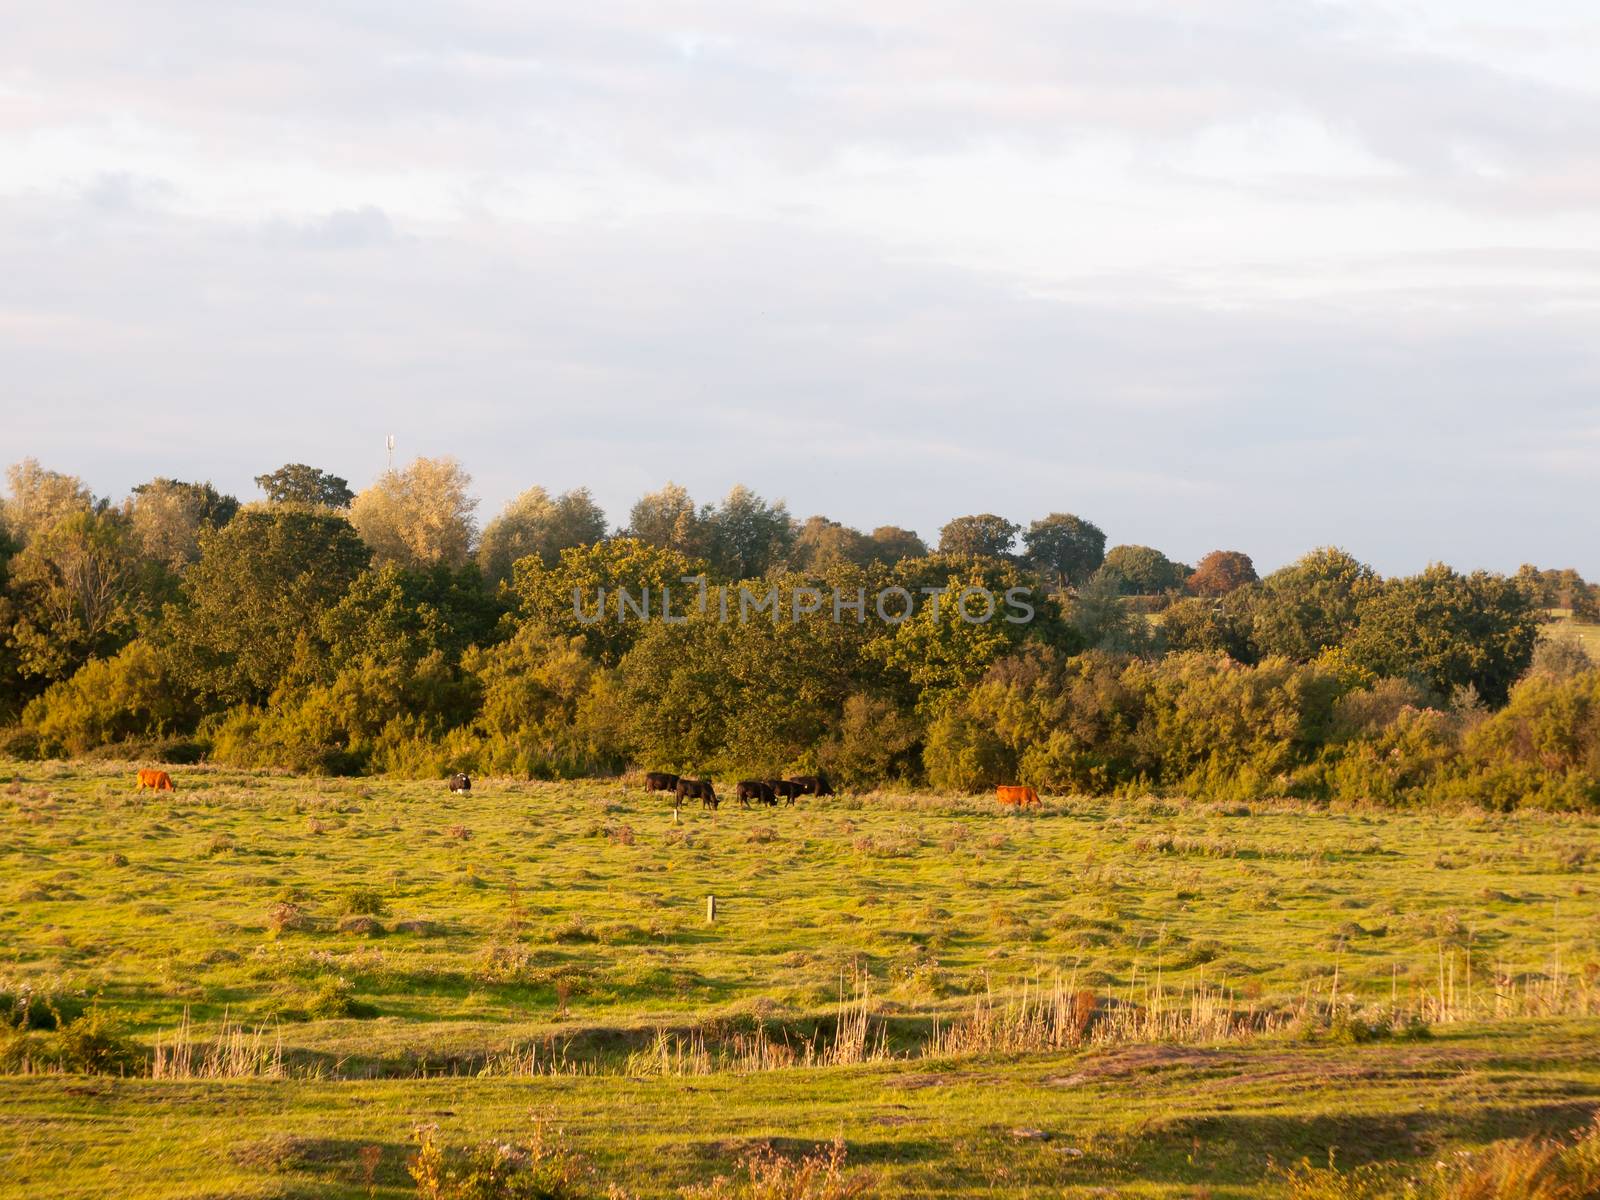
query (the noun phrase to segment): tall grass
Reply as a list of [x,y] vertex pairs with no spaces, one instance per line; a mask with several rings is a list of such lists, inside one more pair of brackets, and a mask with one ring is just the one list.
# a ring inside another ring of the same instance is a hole
[[173,1080],[253,1077],[266,1078],[285,1078],[287,1074],[283,1059],[281,1033],[269,1040],[264,1026],[249,1031],[226,1016],[215,1038],[204,1040],[197,1039],[186,1008],[182,1021],[170,1034],[156,1037],[150,1062],[151,1078]]

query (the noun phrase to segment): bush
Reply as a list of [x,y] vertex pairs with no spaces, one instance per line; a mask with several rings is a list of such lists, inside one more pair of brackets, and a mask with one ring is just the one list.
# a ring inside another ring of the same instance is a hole
[[192,726],[199,714],[192,696],[173,676],[160,653],[147,640],[134,640],[110,659],[92,659],[72,676],[52,685],[43,695],[29,704],[24,713],[24,726],[37,735],[40,751],[47,756],[77,756],[99,747],[136,738],[161,737]]
[[382,916],[385,911],[385,903],[380,893],[375,889],[363,887],[355,887],[345,892],[341,899],[339,911],[342,915]]
[[436,1126],[417,1130],[418,1149],[407,1162],[408,1170],[416,1184],[418,1200],[583,1200],[596,1194],[591,1170],[540,1122],[526,1142],[519,1146],[504,1143],[488,1142],[466,1147],[447,1147],[438,1142]]
[[140,1047],[122,1035],[119,1025],[111,1015],[97,1008],[92,1008],[81,1017],[68,1023],[57,1031],[55,1061],[60,1068],[71,1073],[110,1075],[126,1075],[140,1072],[145,1064],[145,1053]]
[[40,737],[34,730],[20,727],[0,731],[0,757],[4,757],[24,761],[36,760],[42,757]]

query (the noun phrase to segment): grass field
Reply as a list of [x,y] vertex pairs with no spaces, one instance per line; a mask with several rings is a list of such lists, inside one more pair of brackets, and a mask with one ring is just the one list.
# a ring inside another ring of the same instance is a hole
[[1579,1127],[1600,1107],[1600,818],[1193,806],[1147,801],[1058,801],[1019,815],[977,800],[873,794],[750,811],[684,809],[619,784],[482,781],[470,796],[451,797],[440,784],[302,778],[183,768],[176,796],[134,792],[131,765],[11,764],[0,787],[0,994],[47,993],[67,1017],[84,1008],[138,1044],[137,1078],[60,1073],[62,1032],[11,1033],[12,1075],[0,1078],[0,1193],[33,1196],[402,1196],[412,1192],[403,1161],[420,1124],[456,1142],[513,1137],[538,1115],[552,1120],[605,1177],[649,1197],[724,1173],[759,1143],[797,1154],[842,1137],[850,1169],[872,1173],[871,1195],[1271,1196],[1273,1163],[1378,1161],[1417,1171],[1458,1147]]

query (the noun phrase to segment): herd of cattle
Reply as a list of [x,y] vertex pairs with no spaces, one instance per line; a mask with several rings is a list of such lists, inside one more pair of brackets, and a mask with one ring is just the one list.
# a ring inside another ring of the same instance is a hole
[[[835,792],[824,773],[815,775],[791,777],[787,779],[743,780],[736,785],[735,796],[742,806],[749,808],[752,801],[776,807],[780,797],[791,806],[800,795],[833,796]],[[653,792],[670,792],[673,796],[675,809],[686,800],[700,799],[702,808],[718,809],[720,802],[710,779],[691,779],[664,772],[648,772],[645,777],[645,790]],[[1001,785],[995,791],[1000,804],[1021,808],[1040,804],[1035,788],[1019,785]],[[159,791],[175,791],[175,786],[168,772],[152,769],[140,769],[137,776],[138,789],[152,788]],[[471,777],[464,773],[454,773],[448,780],[451,793],[468,793],[472,786]]]
[[[834,791],[825,774],[798,776],[787,779],[743,780],[736,784],[735,795],[741,805],[748,808],[751,801],[776,806],[780,797],[791,806],[800,795],[832,796]],[[710,779],[691,779],[665,772],[647,772],[644,787],[647,791],[672,793],[675,807],[680,807],[685,800],[699,799],[703,808],[718,809],[720,802]]]

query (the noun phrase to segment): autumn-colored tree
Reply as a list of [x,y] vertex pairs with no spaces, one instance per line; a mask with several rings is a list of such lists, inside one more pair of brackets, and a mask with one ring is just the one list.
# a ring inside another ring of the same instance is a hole
[[357,495],[350,506],[350,520],[372,552],[375,562],[392,562],[404,567],[427,568],[440,564],[458,568],[467,561],[475,532],[474,512],[478,502],[469,492],[471,478],[453,458],[417,458],[406,469],[386,471],[374,485]]
[[1222,596],[1258,579],[1253,563],[1249,556],[1239,551],[1216,550],[1203,557],[1187,580],[1187,588],[1196,596],[1211,597]]

